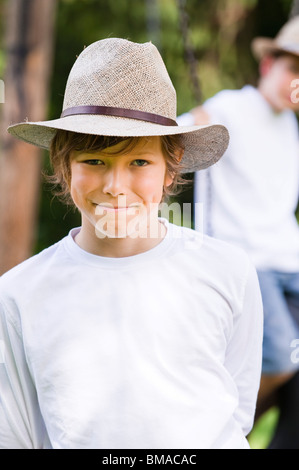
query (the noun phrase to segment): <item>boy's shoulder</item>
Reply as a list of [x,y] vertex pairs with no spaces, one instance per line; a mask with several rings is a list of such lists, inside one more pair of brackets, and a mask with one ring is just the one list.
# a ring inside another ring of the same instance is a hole
[[47,264],[51,263],[59,250],[63,239],[47,248],[27,259],[14,267],[5,273],[0,278],[0,294],[7,293],[12,289],[14,290],[19,289],[26,290],[26,286],[32,284],[32,280],[36,278],[37,279],[41,276]]
[[242,266],[249,264],[250,260],[248,255],[242,248],[238,246],[220,239],[215,238],[194,229],[186,227],[178,227],[178,226],[173,229],[176,237],[180,237],[183,241],[182,247],[184,247],[186,251],[190,251],[195,258],[202,258],[213,263],[225,265],[228,269],[231,265]]
[[236,299],[242,299],[245,287],[252,280],[256,279],[256,270],[249,256],[242,248],[222,240],[211,237],[188,228],[181,228],[182,240],[180,243],[181,251],[178,249],[174,259],[176,266],[189,277],[191,281],[197,279],[210,285],[217,291],[222,292],[223,295],[232,295]]
[[206,248],[208,257],[213,260],[216,272],[222,272],[225,277],[231,275],[241,279],[246,279],[249,271],[255,271],[253,264],[247,252],[242,248],[229,242],[206,235],[204,237],[204,241]]

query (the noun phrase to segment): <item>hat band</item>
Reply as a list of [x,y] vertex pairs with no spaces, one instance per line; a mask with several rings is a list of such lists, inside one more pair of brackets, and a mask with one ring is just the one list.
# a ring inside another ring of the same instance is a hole
[[166,117],[159,115],[151,113],[135,110],[114,107],[100,106],[87,105],[83,106],[71,107],[64,110],[61,115],[61,118],[68,116],[82,114],[93,114],[128,118],[135,119],[149,122],[166,126],[178,126],[176,121]]

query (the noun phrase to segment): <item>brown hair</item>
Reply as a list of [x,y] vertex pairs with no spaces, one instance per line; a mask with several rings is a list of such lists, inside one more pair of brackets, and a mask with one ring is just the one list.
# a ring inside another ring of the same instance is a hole
[[[124,141],[128,142],[123,151],[128,152],[134,148],[143,137],[114,137],[75,133],[70,131],[58,130],[51,142],[50,151],[50,159],[53,170],[53,175],[46,175],[46,180],[54,185],[54,194],[60,198],[65,203],[69,205],[74,205],[69,190],[71,179],[71,151],[93,152],[100,151]],[[184,185],[189,184],[190,180],[185,180],[181,174],[182,168],[179,157],[184,149],[180,135],[161,136],[161,143],[162,151],[166,161],[166,168],[168,173],[172,176],[173,180],[172,184],[163,190],[164,197],[178,194]]]

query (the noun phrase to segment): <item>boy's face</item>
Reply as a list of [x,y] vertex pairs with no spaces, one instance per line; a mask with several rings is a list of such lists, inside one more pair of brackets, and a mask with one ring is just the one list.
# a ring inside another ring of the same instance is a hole
[[136,233],[141,230],[141,226],[147,225],[153,216],[156,217],[157,213],[155,210],[162,199],[164,186],[171,184],[172,180],[166,171],[166,162],[162,151],[159,137],[143,138],[129,153],[124,152],[125,143],[123,142],[99,152],[88,153],[72,152],[71,157],[71,178],[70,193],[75,204],[82,214],[82,231],[87,230],[98,238],[108,237],[113,238],[136,237]]
[[277,58],[266,56],[262,61],[260,65],[261,77],[260,90],[272,107],[279,112],[288,109],[295,111],[299,111],[299,101],[296,96],[294,85],[295,84],[294,80],[299,79],[299,57],[290,55],[283,55]]

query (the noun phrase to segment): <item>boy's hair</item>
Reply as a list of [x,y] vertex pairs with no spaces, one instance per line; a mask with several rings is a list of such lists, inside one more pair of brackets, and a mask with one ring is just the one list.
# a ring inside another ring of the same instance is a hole
[[[74,205],[73,201],[70,194],[71,172],[71,151],[93,152],[100,151],[126,141],[126,146],[121,153],[126,153],[133,149],[141,140],[148,137],[114,137],[75,133],[70,131],[58,130],[51,142],[50,149],[50,160],[53,170],[53,175],[46,175],[47,181],[54,184],[54,194],[60,198],[65,204]],[[163,197],[178,194],[185,185],[190,183],[190,180],[185,180],[181,174],[182,168],[179,156],[184,149],[180,135],[171,135],[167,136],[161,136],[161,147],[166,163],[166,171],[173,177],[173,182],[169,187],[163,188]]]

